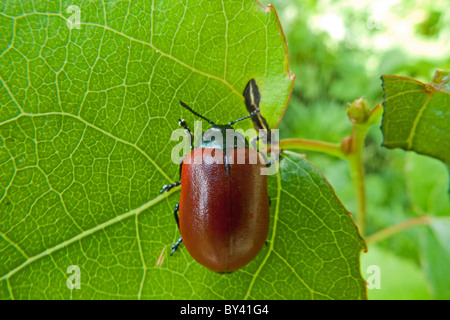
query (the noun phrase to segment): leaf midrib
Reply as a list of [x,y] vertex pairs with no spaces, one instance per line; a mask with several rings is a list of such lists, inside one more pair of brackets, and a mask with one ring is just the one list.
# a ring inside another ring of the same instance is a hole
[[174,188],[172,191],[164,193],[160,195],[139,207],[135,209],[129,211],[92,228],[82,232],[74,237],[61,243],[38,254],[28,259],[23,263],[6,274],[0,277],[0,281],[6,280],[19,271],[28,265],[37,260],[51,254],[56,251],[63,248],[96,232],[104,229],[110,226],[134,215],[138,216],[138,214],[155,205],[161,201],[169,196],[179,188]]
[[408,149],[411,149],[413,140],[415,135],[416,128],[421,118],[424,111],[431,99],[433,95],[429,94],[427,99],[419,110],[417,115],[414,120],[410,133],[407,139],[408,147]]

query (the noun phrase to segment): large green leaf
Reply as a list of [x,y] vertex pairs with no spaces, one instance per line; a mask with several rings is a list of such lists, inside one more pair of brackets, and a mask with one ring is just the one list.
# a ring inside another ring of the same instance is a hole
[[[349,215],[323,177],[304,160],[288,153],[282,161],[279,174],[269,177],[272,219],[268,245],[253,262],[243,269],[230,275],[214,274],[194,261],[183,248],[173,256],[169,256],[170,246],[180,236],[171,211],[179,195],[178,190],[159,195],[160,186],[178,180],[178,166],[171,162],[171,133],[177,126],[177,117],[184,117],[191,126],[193,117],[180,108],[177,101],[181,99],[209,118],[224,122],[247,114],[242,93],[248,80],[254,77],[260,87],[262,112],[272,128],[278,123],[286,107],[294,77],[289,72],[286,44],[274,8],[264,8],[252,1],[231,2],[213,1],[74,1],[69,4],[79,7],[80,28],[68,28],[76,10],[67,11],[69,3],[57,1],[3,1],[0,6],[0,297],[20,299],[173,298],[306,298],[365,298],[365,287],[359,271],[359,254],[364,245]],[[68,267],[74,265],[80,267],[81,289],[67,289]],[[251,120],[238,124],[245,128],[251,127]]]
[[[273,286],[275,291],[270,298],[277,299],[287,295],[290,298],[313,299],[366,299],[365,281],[361,277],[359,262],[361,250],[365,249],[365,243],[360,236],[350,214],[344,207],[336,196],[331,186],[319,171],[301,156],[286,151],[280,164],[280,169],[276,177],[270,176],[269,182],[273,182],[269,190],[277,201],[272,222],[273,229],[269,236],[272,252],[267,252],[264,262],[271,265],[263,269],[264,265],[259,266],[265,276],[275,281]],[[258,287],[264,287],[264,280],[260,279]],[[256,295],[252,298],[261,298],[265,295]]]
[[410,78],[398,76],[382,76],[384,95],[384,111],[382,129],[384,136],[383,146],[390,148],[401,148],[405,150],[412,150],[441,160],[450,166],[450,91],[448,87],[449,77],[448,73],[442,72],[437,72],[432,82],[427,84],[418,81]]

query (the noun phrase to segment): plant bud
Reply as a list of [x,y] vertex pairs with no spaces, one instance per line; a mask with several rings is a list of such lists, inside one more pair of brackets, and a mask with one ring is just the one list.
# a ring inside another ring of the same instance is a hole
[[346,108],[347,114],[350,120],[354,123],[361,124],[366,122],[369,116],[370,111],[369,109],[367,100],[364,98],[359,98],[354,101],[354,102],[347,104]]
[[341,149],[345,155],[347,155],[351,153],[353,149],[353,141],[352,137],[348,137],[348,135],[346,138],[345,136],[341,142]]

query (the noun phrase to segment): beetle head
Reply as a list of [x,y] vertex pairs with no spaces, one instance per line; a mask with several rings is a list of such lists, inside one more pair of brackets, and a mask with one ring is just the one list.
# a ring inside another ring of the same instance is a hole
[[249,145],[247,139],[243,135],[239,133],[234,130],[233,125],[238,122],[252,117],[259,113],[259,108],[253,111],[248,115],[229,122],[228,124],[220,125],[215,124],[213,121],[201,115],[195,111],[183,102],[179,101],[182,106],[190,112],[206,121],[212,125],[210,129],[206,130],[201,136],[197,144],[197,148],[217,148],[222,149],[227,151],[238,148],[248,148]]
[[210,128],[204,132],[202,134],[198,141],[197,148],[215,148],[222,149],[226,151],[239,148],[248,148],[249,146],[248,142],[244,135],[238,132],[236,132],[232,126],[228,124],[224,125],[214,125]]

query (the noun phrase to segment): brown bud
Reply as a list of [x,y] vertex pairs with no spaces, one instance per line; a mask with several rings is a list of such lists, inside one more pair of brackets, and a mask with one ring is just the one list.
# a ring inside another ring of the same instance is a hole
[[347,155],[351,153],[353,149],[353,141],[352,137],[346,136],[348,137],[344,137],[341,143],[341,149],[345,155]]

